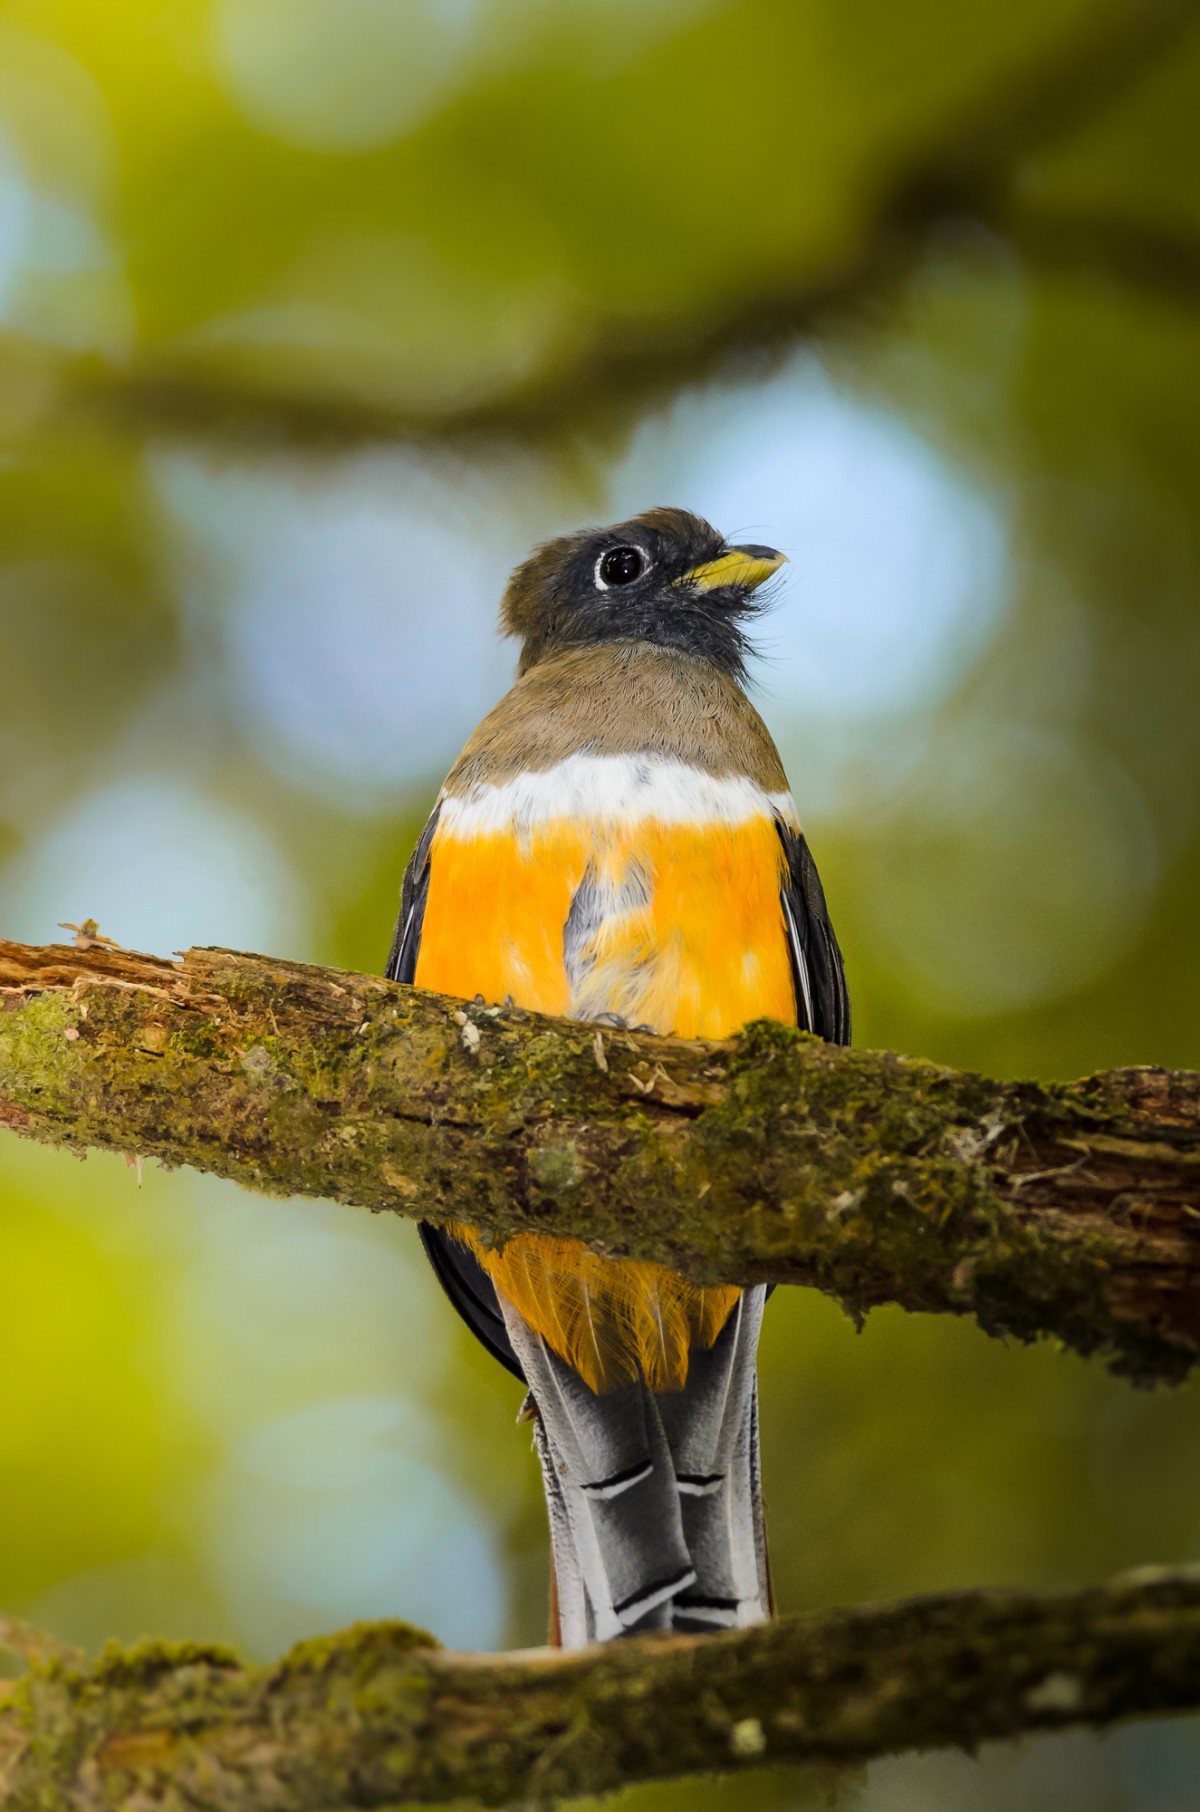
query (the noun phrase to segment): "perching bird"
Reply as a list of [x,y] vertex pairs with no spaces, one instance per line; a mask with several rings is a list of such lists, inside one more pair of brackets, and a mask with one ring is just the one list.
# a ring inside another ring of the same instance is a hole
[[[843,963],[773,739],[743,690],[754,592],[785,560],[765,546],[729,546],[709,524],[680,509],[657,509],[612,528],[569,535],[540,548],[513,573],[501,606],[502,627],[522,641],[517,683],[474,733],[451,771],[406,872],[388,975],[438,991],[619,1027],[715,1040],[762,1016],[792,1022],[840,1044],[850,1039]],[[424,1246],[452,1303],[491,1353],[527,1384],[548,1504],[552,1549],[552,1637],[569,1648],[650,1628],[696,1631],[753,1624],[769,1615],[770,1597],[760,1489],[755,1362],[765,1287],[696,1287],[655,1264],[598,1257],[580,1241],[527,1232],[493,1250],[458,1223],[421,1229]]]

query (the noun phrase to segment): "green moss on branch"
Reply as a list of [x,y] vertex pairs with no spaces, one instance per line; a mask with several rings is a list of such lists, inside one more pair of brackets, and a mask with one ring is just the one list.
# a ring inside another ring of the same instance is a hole
[[1200,1347],[1200,1076],[1154,1070],[1114,1072],[1072,1084],[1001,1083],[885,1053],[835,1050],[782,1025],[764,1023],[715,1046],[604,1030],[440,998],[373,978],[215,950],[191,951],[180,964],[97,948],[85,951],[0,944],[0,1125],[51,1144],[138,1153],[228,1176],[252,1189],[328,1196],[353,1205],[434,1219],[467,1218],[498,1241],[529,1227],[586,1239],[601,1251],[657,1259],[698,1280],[816,1283],[860,1315],[879,1302],[972,1315],[992,1334],[1050,1335],[1144,1379],[1181,1377]]
[[0,1695],[0,1801],[12,1812],[116,1812],[116,1808],[321,1812],[478,1799],[489,1805],[573,1797],[697,1771],[734,1773],[762,1763],[813,1762],[837,1767],[900,1752],[1194,1709],[1200,1704],[1200,1576],[1188,1571],[1120,1579],[1103,1588],[1051,1598],[999,1593],[969,1593],[817,1615],[723,1636],[645,1638],[568,1655],[545,1650],[493,1658],[446,1654],[406,1625],[366,1625],[296,1648],[273,1668],[245,1668],[228,1651],[192,1644],[112,1648],[93,1666],[74,1658],[38,1658],[27,1677]]

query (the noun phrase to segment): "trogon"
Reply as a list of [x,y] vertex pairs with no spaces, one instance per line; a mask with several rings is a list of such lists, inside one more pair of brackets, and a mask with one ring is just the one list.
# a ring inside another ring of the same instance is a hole
[[[755,592],[784,562],[770,547],[728,544],[709,524],[684,510],[659,508],[608,529],[576,533],[543,545],[513,573],[501,605],[502,628],[522,643],[517,682],[474,733],[448,776],[407,870],[387,974],[439,992],[622,1028],[716,1040],[763,1016],[793,1023],[838,1044],[850,1040],[849,1005],[841,955],[776,747],[744,688]],[[651,1628],[693,1632],[748,1625],[769,1615],[770,1597],[759,1472],[756,1353],[766,1288],[698,1287],[655,1264],[597,1256],[581,1241],[525,1232],[493,1248],[465,1222],[422,1226],[423,1245],[450,1300],[485,1346],[525,1384],[548,1504],[552,1552],[552,1639],[570,1648]]]

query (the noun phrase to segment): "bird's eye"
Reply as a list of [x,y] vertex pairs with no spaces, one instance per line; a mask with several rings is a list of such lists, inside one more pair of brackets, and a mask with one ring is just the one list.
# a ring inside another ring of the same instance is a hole
[[642,550],[634,546],[625,545],[610,549],[599,560],[596,571],[599,583],[604,587],[628,585],[641,576],[647,565],[647,559]]

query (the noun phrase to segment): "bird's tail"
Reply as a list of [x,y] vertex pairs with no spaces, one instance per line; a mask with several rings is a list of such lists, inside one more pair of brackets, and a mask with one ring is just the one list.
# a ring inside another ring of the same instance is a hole
[[699,1631],[758,1623],[769,1614],[769,1587],[759,1474],[755,1359],[766,1289],[757,1286],[743,1292],[712,1348],[692,1350],[685,1388],[657,1396],[640,1381],[597,1396],[500,1295],[510,1340],[524,1371],[536,1407],[535,1438],[543,1472],[550,1521],[559,1641],[568,1648],[653,1628]]

